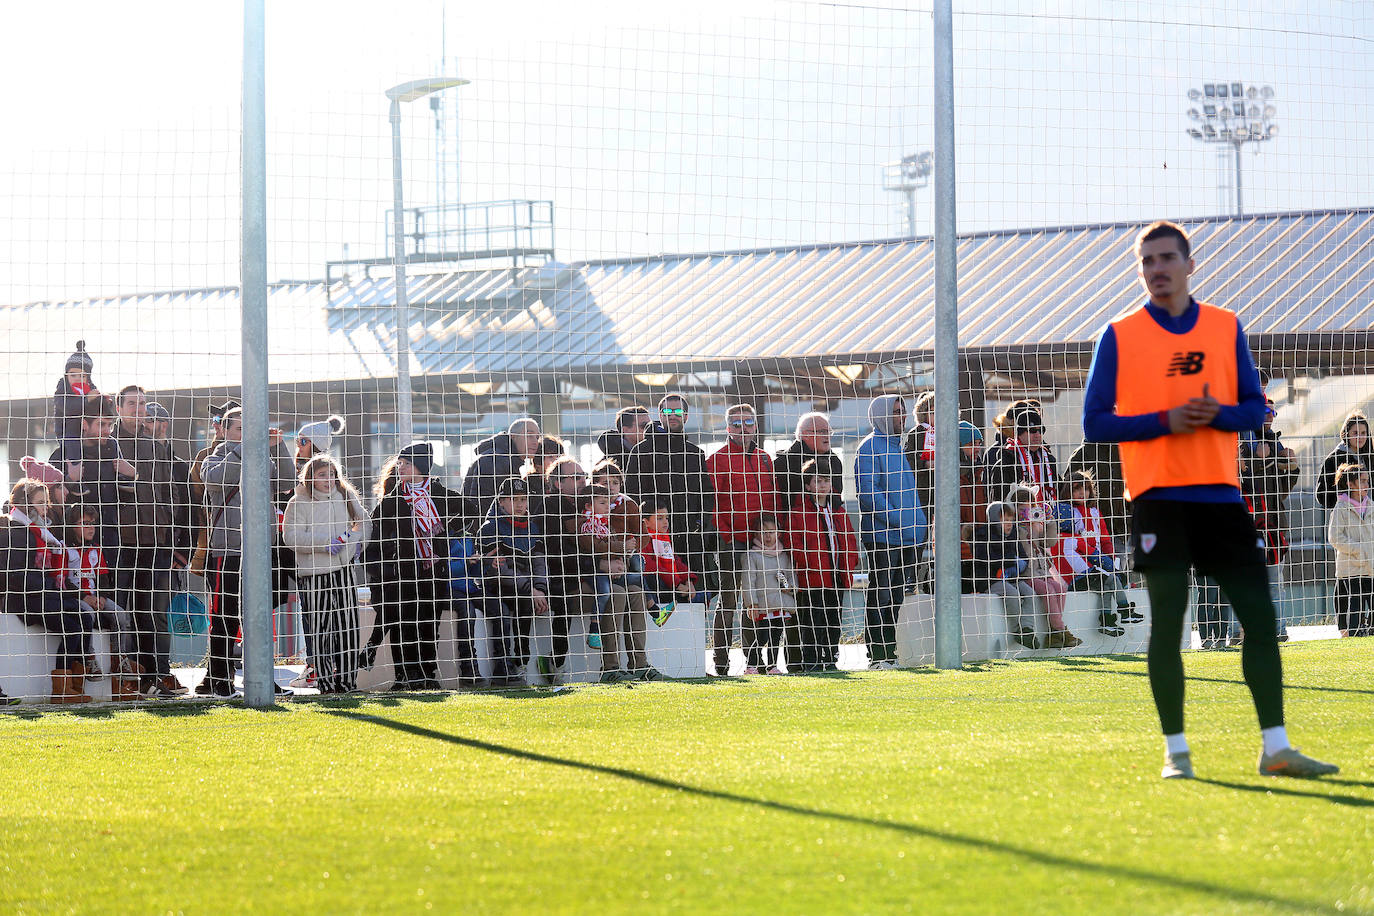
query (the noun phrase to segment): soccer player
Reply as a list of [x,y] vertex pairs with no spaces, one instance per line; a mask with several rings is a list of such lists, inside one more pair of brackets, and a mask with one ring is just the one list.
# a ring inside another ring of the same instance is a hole
[[1131,542],[1135,568],[1145,575],[1153,619],[1148,652],[1149,679],[1166,743],[1165,779],[1195,776],[1183,727],[1184,675],[1180,647],[1189,589],[1189,566],[1214,579],[1225,592],[1245,633],[1241,668],[1258,714],[1262,743],[1258,772],[1272,776],[1312,777],[1336,773],[1339,767],[1305,756],[1289,744],[1284,725],[1281,663],[1276,634],[1276,614],[1269,589],[1262,544],[1241,496],[1237,458],[1238,432],[1259,429],[1264,419],[1265,399],[1245,334],[1233,312],[1195,300],[1188,289],[1195,266],[1188,237],[1178,225],[1160,221],[1144,228],[1135,242],[1138,275],[1149,297],[1144,305],[1111,322],[1098,340],[1086,391],[1083,426],[1088,441],[1119,442],[1127,495],[1133,501]]

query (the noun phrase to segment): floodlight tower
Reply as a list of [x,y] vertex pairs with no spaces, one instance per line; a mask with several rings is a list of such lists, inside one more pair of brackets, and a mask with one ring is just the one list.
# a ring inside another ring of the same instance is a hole
[[889,163],[884,166],[883,186],[885,190],[903,193],[906,197],[906,209],[909,237],[915,237],[917,233],[916,224],[915,191],[927,187],[933,172],[933,155],[929,150],[918,153],[906,155],[899,162]]
[[1273,120],[1276,115],[1275,92],[1271,86],[1248,85],[1238,82],[1204,83],[1201,89],[1191,88],[1186,95],[1193,105],[1188,111],[1188,117],[1197,124],[1187,129],[1188,134],[1196,140],[1206,143],[1229,144],[1234,151],[1235,215],[1243,215],[1241,168],[1241,151],[1244,144],[1264,142],[1273,138],[1279,129]]

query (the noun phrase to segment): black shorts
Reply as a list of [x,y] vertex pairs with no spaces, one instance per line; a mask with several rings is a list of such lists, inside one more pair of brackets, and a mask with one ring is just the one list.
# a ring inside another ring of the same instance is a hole
[[1251,566],[1265,567],[1264,544],[1244,503],[1212,503],[1146,499],[1133,502],[1130,543],[1135,569],[1195,567],[1202,575],[1214,570]]

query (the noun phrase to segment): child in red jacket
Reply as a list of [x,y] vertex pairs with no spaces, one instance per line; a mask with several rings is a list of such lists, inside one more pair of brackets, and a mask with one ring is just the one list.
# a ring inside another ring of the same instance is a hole
[[674,609],[678,600],[707,605],[709,598],[701,589],[700,578],[675,556],[671,538],[668,505],[651,496],[644,499],[641,505],[641,516],[648,539],[642,551],[643,567],[643,586],[648,593],[655,595],[660,603],[657,613],[653,617],[656,625],[662,626]]
[[821,471],[815,460],[809,460],[800,469],[805,493],[798,498],[789,516],[787,539],[797,577],[803,671],[837,671],[838,648],[843,591],[851,587],[858,562],[858,548],[854,531],[844,508],[830,505],[832,488],[829,476]]

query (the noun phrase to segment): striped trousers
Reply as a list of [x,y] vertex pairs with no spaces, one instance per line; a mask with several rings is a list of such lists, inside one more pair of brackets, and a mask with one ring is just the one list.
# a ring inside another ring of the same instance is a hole
[[350,565],[338,570],[317,575],[297,574],[297,592],[302,605],[302,613],[306,629],[313,635],[313,654],[309,661],[316,669],[320,693],[351,692],[357,690],[357,668],[360,650],[359,619],[354,566]]

